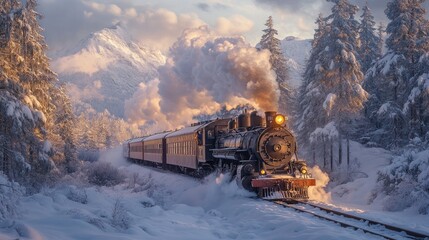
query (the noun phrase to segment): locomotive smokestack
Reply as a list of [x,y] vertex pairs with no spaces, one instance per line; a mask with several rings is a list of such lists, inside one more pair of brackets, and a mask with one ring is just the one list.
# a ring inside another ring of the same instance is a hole
[[274,127],[275,123],[274,120],[275,122],[276,111],[267,111],[266,113],[265,111],[266,122],[266,126],[269,127]]
[[263,122],[262,117],[257,115],[257,111],[253,111],[250,116],[251,126],[252,127],[261,127],[263,126]]
[[244,131],[251,126],[250,116],[249,113],[248,114],[246,109],[245,112],[241,114],[237,117],[237,123],[239,132],[240,131]]

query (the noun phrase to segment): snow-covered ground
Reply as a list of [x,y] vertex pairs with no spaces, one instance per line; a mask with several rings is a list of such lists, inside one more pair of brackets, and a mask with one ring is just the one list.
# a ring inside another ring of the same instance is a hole
[[[216,176],[212,175],[202,181],[185,176],[132,164],[121,158],[119,148],[104,154],[99,161],[108,161],[128,176],[129,180],[122,184],[112,187],[74,186],[69,182],[80,182],[72,179],[54,188],[46,189],[40,193],[22,199],[20,203],[20,215],[17,219],[4,222],[0,225],[0,240],[23,239],[59,239],[63,240],[80,239],[201,239],[380,239],[362,232],[342,228],[334,224],[258,199],[252,194],[238,188],[234,182],[229,182],[227,175]],[[359,159],[367,159],[369,164],[362,165],[362,171],[368,172],[368,177],[358,179],[353,182],[334,187],[329,194],[319,190],[314,196],[345,210],[365,215],[371,218],[428,233],[429,216],[416,216],[412,210],[396,213],[382,212],[377,198],[372,205],[367,205],[377,168],[383,165],[388,153],[379,149],[368,149],[359,153]],[[354,143],[352,150],[362,150],[360,145]],[[326,175],[314,168],[317,177]],[[136,179],[135,184],[129,179]]]

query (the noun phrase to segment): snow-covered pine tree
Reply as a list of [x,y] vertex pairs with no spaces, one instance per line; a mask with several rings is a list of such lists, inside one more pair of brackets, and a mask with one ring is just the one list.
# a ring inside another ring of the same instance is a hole
[[25,1],[25,5],[21,5],[21,1],[11,0],[0,1],[2,7],[0,11],[0,33],[8,33],[1,36],[0,52],[2,56],[0,60],[0,97],[0,107],[2,127],[0,131],[0,139],[8,139],[2,142],[1,150],[3,154],[0,158],[10,166],[6,174],[11,179],[24,183],[28,186],[40,187],[49,171],[55,167],[52,157],[55,150],[64,150],[52,148],[58,141],[64,144],[64,140],[56,137],[61,125],[56,125],[56,108],[64,103],[64,98],[57,98],[55,103],[51,100],[59,90],[55,85],[56,75],[49,69],[49,60],[45,54],[46,46],[38,20],[40,16],[35,10],[37,5],[35,0]]
[[359,28],[360,38],[360,46],[358,49],[359,57],[361,65],[362,71],[365,73],[372,65],[372,63],[381,57],[379,50],[379,45],[380,39],[375,33],[376,28],[375,27],[375,23],[374,18],[367,4],[363,8],[363,12],[361,16],[361,20]]
[[312,41],[311,42],[313,50],[316,46],[318,46],[318,43],[326,33],[327,29],[326,30],[327,24],[327,19],[322,16],[324,15],[320,13],[315,23],[317,24],[317,28],[315,30],[314,36]]
[[[324,156],[324,162],[329,154],[331,169],[334,164],[334,152],[338,153],[335,160],[341,164],[343,154],[342,147],[343,139],[348,139],[350,134],[350,124],[359,114],[367,98],[367,94],[360,85],[363,77],[359,62],[356,60],[357,50],[359,46],[358,29],[359,23],[353,18],[358,8],[344,0],[327,0],[334,3],[332,14],[328,16],[324,34],[317,40],[317,44],[313,49],[304,76],[304,84],[300,93],[305,95],[300,101],[302,126],[298,126],[298,131],[305,137],[310,137],[313,146],[322,147],[321,152],[314,148],[316,156]],[[333,145],[334,139],[338,140],[338,145]]]
[[378,39],[377,47],[378,49],[378,53],[379,57],[383,56],[384,41],[385,31],[385,27],[383,23],[381,21],[377,29]]
[[[303,152],[306,158],[313,160],[313,164],[317,162],[316,153],[322,152],[326,153],[326,150],[328,138],[324,138],[316,143],[310,141],[310,135],[318,127],[323,126],[327,123],[326,114],[321,105],[325,98],[325,90],[320,78],[321,76],[319,72],[321,70],[320,59],[321,53],[325,50],[327,42],[327,38],[330,28],[327,24],[326,19],[320,14],[316,22],[317,26],[315,30],[310,56],[306,63],[306,67],[303,76],[303,82],[300,87],[297,99],[297,114],[295,124],[294,126],[297,133],[299,145],[305,147]],[[323,166],[326,167],[326,155],[323,154],[324,157]],[[311,153],[311,155],[305,155],[305,153]],[[319,149],[323,146],[323,150]]]
[[407,100],[404,106],[403,111],[408,120],[410,132],[409,136],[413,142],[417,141],[413,138],[419,138],[418,142],[425,141],[429,144],[429,67],[429,35],[419,40],[421,41],[418,43],[421,44],[423,49],[428,49],[426,53],[421,56],[415,70],[416,72],[414,76],[410,81],[413,87],[409,93]]
[[[427,42],[428,34],[428,22],[425,18],[425,10],[422,6],[422,1],[418,0],[392,0],[387,6],[385,13],[390,21],[387,26],[386,31],[388,35],[386,41],[387,53],[367,72],[364,87],[369,91],[371,95],[366,112],[374,125],[379,128],[381,128],[369,133],[373,141],[378,142],[383,146],[392,147],[396,147],[407,142],[407,138],[414,137],[416,131],[408,131],[413,129],[421,123],[412,104],[407,104],[408,100],[413,98],[412,95],[416,93],[414,89],[418,86],[418,79],[420,78],[419,69],[426,69],[427,67],[422,68],[423,64],[421,57],[429,50]],[[421,108],[416,106],[417,109]]]
[[[360,45],[359,40],[359,23],[353,18],[359,8],[345,0],[327,0],[333,2],[332,13],[329,17],[331,29],[327,41],[327,49],[329,50],[322,53],[323,57],[322,65],[325,71],[322,72],[324,76],[323,82],[326,86],[328,91],[323,107],[328,113],[329,122],[333,122],[338,131],[339,146],[338,147],[338,160],[341,165],[342,162],[342,142],[344,137],[349,140],[351,132],[350,125],[359,115],[362,110],[368,94],[361,86],[362,81],[364,76],[361,70],[360,63],[356,60],[357,51]],[[347,150],[347,163],[349,163],[349,153]]]
[[63,85],[60,85],[59,88],[54,89],[51,93],[53,102],[54,102],[56,107],[55,110],[55,127],[51,138],[56,138],[57,140],[53,142],[54,146],[58,151],[55,152],[54,161],[63,163],[66,172],[70,173],[76,171],[78,164],[77,158],[76,133],[76,118],[73,112],[70,100],[67,96],[66,91]]
[[263,30],[264,33],[259,43],[259,48],[269,50],[271,54],[270,57],[270,61],[272,68],[276,74],[276,80],[279,85],[280,93],[279,105],[280,111],[290,116],[294,110],[292,109],[293,103],[293,95],[292,90],[289,83],[288,74],[288,69],[285,58],[282,52],[281,48],[281,44],[280,40],[275,36],[279,34],[273,26],[273,20],[270,15],[265,25],[267,28]]
[[[388,37],[386,42],[388,51],[373,69],[374,77],[378,77],[382,82],[378,83],[378,87],[387,87],[380,84],[385,83],[391,83],[390,79],[397,80],[399,87],[389,85],[390,94],[382,95],[382,106],[379,112],[383,112],[386,117],[381,116],[377,120],[391,119],[391,116],[402,116],[401,126],[394,124],[380,126],[381,130],[388,133],[383,136],[383,141],[387,141],[396,150],[398,145],[406,145],[398,151],[394,151],[400,156],[394,156],[391,161],[392,163],[378,173],[379,186],[375,191],[389,196],[388,200],[384,202],[384,207],[389,210],[398,211],[411,206],[422,214],[429,214],[429,202],[427,198],[429,191],[428,160],[429,132],[429,54],[429,24],[425,17],[425,10],[422,6],[424,1],[416,0],[395,0],[390,2],[385,12],[391,21],[387,28]],[[399,140],[390,138],[395,130],[402,129],[406,130]],[[390,104],[396,104],[395,109],[383,111],[384,106]],[[400,71],[395,71],[396,67]]]

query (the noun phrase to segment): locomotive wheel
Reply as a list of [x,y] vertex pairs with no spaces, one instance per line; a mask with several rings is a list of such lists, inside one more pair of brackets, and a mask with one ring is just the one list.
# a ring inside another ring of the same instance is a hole
[[244,189],[245,189],[251,192],[255,191],[255,190],[252,186],[251,184],[252,180],[254,177],[250,175],[249,176],[245,176],[241,178],[241,183]]

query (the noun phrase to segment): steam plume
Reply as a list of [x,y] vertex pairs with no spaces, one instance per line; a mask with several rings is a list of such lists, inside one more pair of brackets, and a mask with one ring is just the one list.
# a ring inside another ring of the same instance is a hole
[[[269,52],[265,50],[260,51],[246,43],[243,37],[230,37],[218,36],[206,26],[186,30],[173,45],[170,50],[170,57],[165,65],[159,69],[159,84],[145,84],[126,105],[126,109],[139,104],[139,107],[156,108],[156,110],[147,110],[137,109],[137,113],[130,108],[125,112],[131,120],[141,119],[150,120],[155,116],[154,112],[161,112],[165,117],[158,117],[155,121],[160,121],[170,127],[176,127],[189,123],[195,115],[203,114],[211,114],[219,110],[221,106],[233,107],[239,104],[250,104],[263,111],[268,110],[277,110],[277,105],[279,94],[278,86],[275,80],[275,73],[270,70],[271,66],[269,62]],[[159,100],[159,107],[152,104],[140,104],[149,101],[143,99],[149,96]],[[153,97],[153,91],[147,89],[152,86],[158,88],[157,95]]]
[[316,186],[312,187],[309,188],[309,198],[312,200],[318,201],[326,203],[330,203],[331,201],[331,193],[327,193],[324,188],[325,187],[326,187],[330,180],[328,174],[323,172],[317,165],[309,169],[312,174],[312,175],[316,180]]

